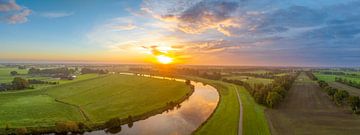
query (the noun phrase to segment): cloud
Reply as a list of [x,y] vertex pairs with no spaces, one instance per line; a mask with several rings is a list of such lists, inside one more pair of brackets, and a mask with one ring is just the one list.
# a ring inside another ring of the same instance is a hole
[[139,27],[137,27],[137,26],[131,23],[130,23],[126,25],[118,25],[112,26],[113,30],[119,31],[123,31],[126,30],[124,31],[133,30]]
[[[191,34],[199,34],[211,29],[219,31],[225,35],[229,36],[231,35],[230,28],[234,27],[238,27],[240,26],[233,17],[232,14],[239,6],[237,2],[219,1],[208,1],[188,2],[160,2],[164,5],[173,5],[175,6],[165,8],[166,10],[160,8],[160,9],[153,4],[149,1],[145,5],[142,10],[150,14],[154,17],[160,20],[168,22],[177,22],[177,29],[183,32]],[[160,13],[164,11],[166,13]],[[183,5],[184,7],[178,6]]]
[[48,18],[58,18],[70,16],[74,14],[74,12],[43,12],[45,13],[40,13],[41,16]]
[[21,9],[21,8],[20,6],[16,4],[15,0],[7,0],[9,1],[5,0],[0,0],[0,12],[16,11]]
[[16,0],[0,0],[0,22],[5,22],[9,24],[13,24],[24,23],[28,21],[28,19],[27,17],[33,12],[25,7],[20,6],[14,1]]
[[11,24],[24,23],[28,21],[27,16],[31,14],[31,10],[26,9],[16,14],[14,14],[8,17],[7,22]]
[[276,59],[278,63],[283,63],[291,65],[291,63],[304,62],[314,63],[324,61],[324,63],[336,63],[336,55],[330,57],[332,59],[326,59],[331,53],[335,54],[338,49],[346,55],[337,55],[343,59],[349,61],[360,57],[358,53],[359,48],[357,44],[360,40],[360,2],[346,0],[342,1],[328,0],[321,0],[325,4],[319,4],[310,0],[285,2],[282,0],[275,0],[271,1],[265,0],[188,0],[145,0],[142,5],[139,11],[130,11],[135,15],[131,17],[126,17],[114,19],[102,26],[100,30],[94,31],[92,36],[88,39],[101,39],[96,43],[124,50],[131,48],[134,50],[140,50],[149,54],[160,54],[165,53],[158,50],[160,46],[173,47],[172,53],[181,56],[205,55],[210,57],[225,56],[221,54],[231,55],[233,57],[227,59],[233,59],[235,63],[238,58],[244,60],[248,59],[261,62],[268,64]]

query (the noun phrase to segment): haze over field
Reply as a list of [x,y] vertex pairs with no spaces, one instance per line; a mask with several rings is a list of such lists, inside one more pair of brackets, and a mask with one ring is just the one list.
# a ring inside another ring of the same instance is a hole
[[142,0],[93,0],[89,1],[75,0],[49,1],[9,0],[0,0],[0,62],[95,62],[118,63],[152,63],[175,64],[216,65],[241,65],[300,66],[359,66],[360,52],[360,0],[299,0],[295,1],[273,0],[256,0],[252,1],[244,0]]

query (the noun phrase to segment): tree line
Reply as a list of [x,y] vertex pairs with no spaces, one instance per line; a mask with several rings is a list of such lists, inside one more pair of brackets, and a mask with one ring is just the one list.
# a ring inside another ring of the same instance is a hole
[[28,72],[29,75],[34,75],[51,76],[67,76],[75,73],[76,71],[76,69],[70,69],[66,67],[58,68],[41,69],[32,67],[32,68],[29,69]]
[[305,73],[310,79],[315,81],[318,80],[316,76],[310,71],[305,71]]
[[271,72],[268,72],[264,73],[233,73],[234,75],[249,76],[259,78],[274,79],[276,74]]
[[[349,105],[351,109],[356,114],[360,107],[360,100],[359,96],[355,96],[351,95],[346,91],[344,90],[340,90],[336,88],[331,87],[328,83],[322,80],[320,80],[314,76],[312,72],[308,72],[307,74],[312,80],[318,80],[318,81],[317,82],[321,89],[326,92],[330,99],[336,103],[338,105]],[[343,81],[344,79],[335,78],[335,80],[340,81],[340,80]],[[310,77],[311,76],[313,77]]]
[[348,85],[353,87],[358,88],[360,89],[360,82],[359,82],[352,80],[344,78],[339,77],[335,77],[335,81],[343,84]]
[[107,74],[109,71],[108,70],[98,69],[84,68],[82,68],[81,71],[82,74],[88,74],[92,73],[103,74]]
[[339,90],[330,86],[329,85],[327,82],[320,80],[318,83],[322,90],[326,92],[330,98],[332,100],[338,105],[346,105],[346,104],[350,106],[351,110],[355,113],[357,113],[357,112],[360,107],[360,100],[359,96],[354,96],[349,94],[347,91],[343,90]]
[[240,80],[232,79],[224,79],[222,80],[229,83],[233,83],[245,87],[253,97],[257,103],[265,105],[272,108],[279,104],[285,97],[287,92],[291,87],[291,86],[298,74],[297,72],[296,74],[292,75],[288,75],[275,77],[273,83],[269,84],[266,85],[262,83],[254,84],[253,87],[248,83]]
[[32,84],[46,84],[55,85],[59,83],[57,82],[44,81],[40,80],[34,79],[29,79],[27,80],[23,78],[19,77],[15,77],[11,83],[1,83],[0,86],[0,91],[15,90],[34,89],[33,88]]

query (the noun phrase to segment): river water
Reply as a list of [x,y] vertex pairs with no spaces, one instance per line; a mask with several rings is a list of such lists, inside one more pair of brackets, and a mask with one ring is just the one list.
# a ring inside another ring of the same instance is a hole
[[[132,126],[124,125],[121,128],[121,130],[114,134],[125,135],[189,135],[199,127],[204,121],[208,119],[217,106],[219,100],[219,96],[217,91],[214,87],[197,82],[192,81],[191,84],[194,85],[194,93],[186,100],[180,104],[180,107],[150,117],[144,120],[134,122]],[[109,133],[104,130],[98,130],[100,131],[87,132],[86,135],[112,134],[115,133]],[[185,80],[164,77],[144,75],[144,77],[151,77],[160,79],[164,79],[180,81],[184,82]],[[127,73],[126,73],[128,75],[132,75]]]

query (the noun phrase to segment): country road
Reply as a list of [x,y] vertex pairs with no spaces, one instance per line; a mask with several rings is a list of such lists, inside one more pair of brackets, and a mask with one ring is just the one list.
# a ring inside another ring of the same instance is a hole
[[238,127],[239,125],[238,130],[238,135],[242,135],[243,129],[242,130],[243,125],[242,127],[243,123],[243,109],[241,99],[239,93],[239,92],[236,86],[234,86],[237,94],[237,98],[239,103],[240,109],[239,122]]

